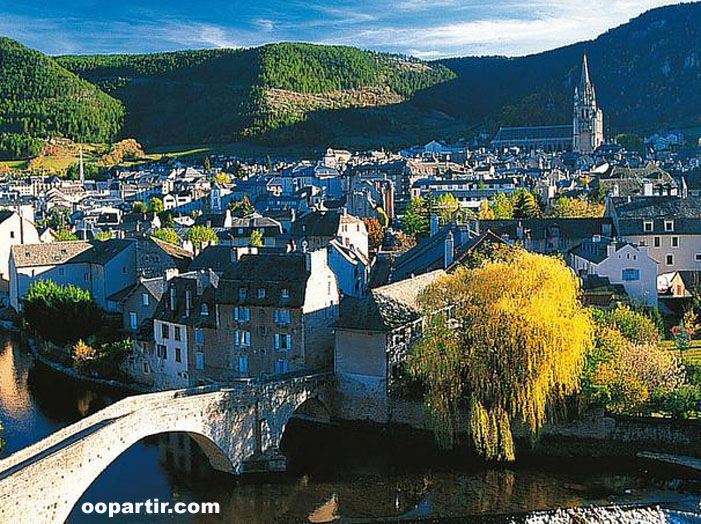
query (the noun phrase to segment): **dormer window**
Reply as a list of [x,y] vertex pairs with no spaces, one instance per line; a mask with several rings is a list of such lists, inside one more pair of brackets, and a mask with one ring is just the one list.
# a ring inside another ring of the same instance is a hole
[[245,301],[246,299],[246,288],[242,288],[239,288],[239,300],[241,301]]
[[201,304],[200,313],[201,316],[208,316],[209,314],[208,306],[206,303],[202,303],[204,304]]
[[664,228],[665,232],[670,232],[674,231],[674,221],[672,220],[665,220],[664,223]]
[[258,291],[258,298],[261,299],[265,298],[266,294],[265,288],[259,288]]
[[653,221],[644,221],[643,224],[643,228],[644,232],[652,232],[653,230]]
[[287,288],[282,288],[281,293],[281,298],[284,299],[288,299],[290,295],[289,293],[289,289]]

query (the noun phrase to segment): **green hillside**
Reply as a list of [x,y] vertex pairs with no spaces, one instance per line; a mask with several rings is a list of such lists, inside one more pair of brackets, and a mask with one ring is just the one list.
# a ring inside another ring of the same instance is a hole
[[[283,43],[242,50],[211,50],[135,55],[62,56],[56,59],[61,65],[100,87],[125,104],[128,115],[123,133],[150,145],[178,143],[225,142],[248,138],[276,145],[288,143],[291,138],[277,130],[318,117],[318,113],[342,109],[385,106],[402,102],[418,91],[455,77],[451,70],[439,64],[430,65],[414,59],[365,51],[349,47],[291,43]],[[322,130],[308,131],[296,140],[320,141],[328,138]]]
[[653,9],[623,25],[608,31],[594,40],[520,58],[490,57],[474,57],[450,59],[438,62],[452,69],[458,75],[458,79],[420,93],[416,100],[419,105],[445,111],[456,117],[475,122],[483,122],[493,129],[500,125],[550,124],[568,122],[571,118],[573,89],[579,79],[582,56],[585,51],[589,56],[589,63],[599,102],[605,113],[605,126],[609,134],[624,131],[649,132],[668,127],[698,127],[701,123],[701,43],[701,2],[696,2]]
[[91,84],[63,68],[54,60],[39,52],[28,48],[12,40],[0,37],[0,117],[0,159],[35,155],[42,144],[38,139],[58,135],[88,142],[106,142],[117,136],[122,127],[124,112],[122,104]]

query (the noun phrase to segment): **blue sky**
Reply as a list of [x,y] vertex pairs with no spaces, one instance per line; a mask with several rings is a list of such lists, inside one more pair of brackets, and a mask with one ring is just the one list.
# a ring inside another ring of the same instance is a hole
[[144,0],[0,0],[0,34],[14,38],[29,46],[51,54],[80,53],[152,52],[191,48],[244,47],[279,41],[304,41],[333,44],[343,44],[384,51],[405,53],[427,59],[449,56],[500,54],[515,56],[541,51],[574,42],[593,38],[610,28],[621,24],[650,8],[675,2],[660,0],[539,0],[532,2],[512,0],[338,0],[333,2],[312,0],[184,0],[166,1]]

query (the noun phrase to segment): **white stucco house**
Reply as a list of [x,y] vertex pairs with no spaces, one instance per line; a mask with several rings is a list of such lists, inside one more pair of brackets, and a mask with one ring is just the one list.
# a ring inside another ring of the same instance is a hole
[[608,278],[611,284],[621,284],[631,299],[656,308],[658,299],[657,282],[658,262],[649,255],[648,248],[633,245],[629,243],[616,241],[605,237],[594,236],[591,240],[586,240],[569,251],[569,265],[580,275],[595,275]]

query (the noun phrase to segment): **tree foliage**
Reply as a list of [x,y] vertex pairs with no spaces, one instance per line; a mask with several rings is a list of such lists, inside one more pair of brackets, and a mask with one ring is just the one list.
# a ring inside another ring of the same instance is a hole
[[555,218],[599,218],[603,216],[606,207],[600,203],[591,203],[586,198],[560,197],[553,203],[549,215]]
[[102,324],[104,314],[87,291],[72,285],[59,285],[50,280],[39,280],[32,283],[26,294],[23,305],[23,314],[26,321],[42,337],[58,344],[71,343],[79,339],[87,339],[97,331]]
[[474,269],[461,268],[429,287],[419,300],[428,320],[424,338],[413,348],[407,367],[413,376],[423,381],[426,388],[425,403],[433,418],[437,436],[444,445],[453,446],[466,418],[471,439],[480,454],[488,459],[513,460],[515,456],[512,423],[522,421],[533,439],[537,436],[553,406],[577,390],[585,355],[592,342],[593,328],[591,317],[579,302],[579,282],[563,261],[519,250],[511,262],[493,262]]
[[252,230],[249,240],[249,246],[254,247],[264,247],[264,237],[262,232],[258,230]]
[[157,230],[152,232],[152,236],[164,242],[178,246],[180,246],[181,242],[175,230],[168,228],[155,229]]
[[248,196],[244,195],[241,199],[235,200],[230,201],[227,207],[231,211],[232,215],[240,218],[244,218],[251,215],[256,211]]
[[513,218],[521,218],[525,219],[530,218],[536,218],[541,214],[536,199],[532,193],[524,189],[521,189],[515,193],[513,201]]
[[85,142],[107,142],[115,138],[121,128],[124,116],[123,105],[91,84],[61,67],[56,60],[7,38],[0,37],[0,130],[0,153],[3,157],[23,158],[36,155],[40,149],[40,144],[36,139],[62,136]]
[[374,251],[379,250],[383,243],[385,234],[383,226],[377,218],[364,218],[363,221],[365,224],[368,234],[368,240],[370,249]]
[[60,242],[77,241],[78,239],[77,235],[69,230],[70,229],[62,228],[56,232],[55,241]]
[[428,200],[422,197],[414,197],[409,203],[401,220],[402,229],[406,234],[420,237],[428,235],[430,230],[430,210]]
[[199,251],[204,245],[218,245],[218,237],[215,231],[211,227],[200,225],[195,225],[187,232],[187,238],[193,245]]

